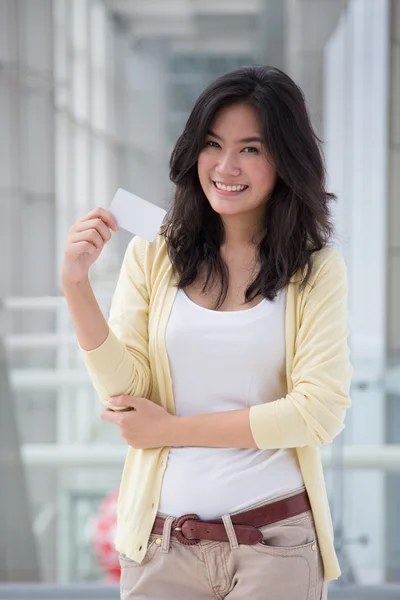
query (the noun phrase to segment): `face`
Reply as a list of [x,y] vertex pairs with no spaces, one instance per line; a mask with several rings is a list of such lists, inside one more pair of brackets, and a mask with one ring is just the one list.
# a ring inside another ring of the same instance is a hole
[[265,210],[265,205],[274,188],[276,180],[276,171],[274,165],[269,160],[264,146],[256,112],[251,106],[244,104],[237,104],[223,109],[217,114],[206,139],[205,145],[198,158],[198,175],[203,190],[212,207],[221,217],[258,216]]

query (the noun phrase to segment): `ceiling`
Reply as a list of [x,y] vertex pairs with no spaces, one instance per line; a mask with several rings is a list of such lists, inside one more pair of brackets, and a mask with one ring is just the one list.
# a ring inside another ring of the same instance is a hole
[[147,41],[161,40],[168,44],[168,48],[174,52],[190,52],[240,54],[253,54],[259,39],[259,20],[265,8],[266,0],[105,0],[106,7],[128,27],[133,44],[138,45]]

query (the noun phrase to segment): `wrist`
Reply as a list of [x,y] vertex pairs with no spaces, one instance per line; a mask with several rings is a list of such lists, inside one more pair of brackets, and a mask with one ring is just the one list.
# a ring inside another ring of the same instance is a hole
[[84,290],[90,287],[90,283],[88,275],[80,280],[74,280],[70,279],[67,275],[61,275],[60,282],[62,291],[66,294],[71,291],[72,292],[80,290]]
[[165,438],[166,442],[165,445],[171,447],[181,447],[185,445],[182,437],[184,421],[184,417],[169,414],[169,418],[165,430]]

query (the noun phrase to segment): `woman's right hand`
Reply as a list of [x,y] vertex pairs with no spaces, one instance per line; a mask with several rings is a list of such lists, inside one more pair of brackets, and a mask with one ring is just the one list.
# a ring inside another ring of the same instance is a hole
[[61,285],[76,284],[88,279],[88,273],[91,266],[98,258],[104,246],[111,239],[111,234],[110,229],[117,232],[118,228],[114,215],[102,208],[96,208],[74,224],[69,230],[61,270]]

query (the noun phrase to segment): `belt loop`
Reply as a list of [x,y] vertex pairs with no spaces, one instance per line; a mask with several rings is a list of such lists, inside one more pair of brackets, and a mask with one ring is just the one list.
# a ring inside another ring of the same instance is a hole
[[239,548],[239,546],[235,530],[234,529],[230,515],[226,515],[222,516],[222,520],[225,527],[230,545],[230,549],[233,550]]
[[171,531],[172,525],[175,520],[175,517],[166,517],[164,522],[162,538],[162,544],[160,550],[160,551],[164,553],[168,553],[170,549],[170,545]]

